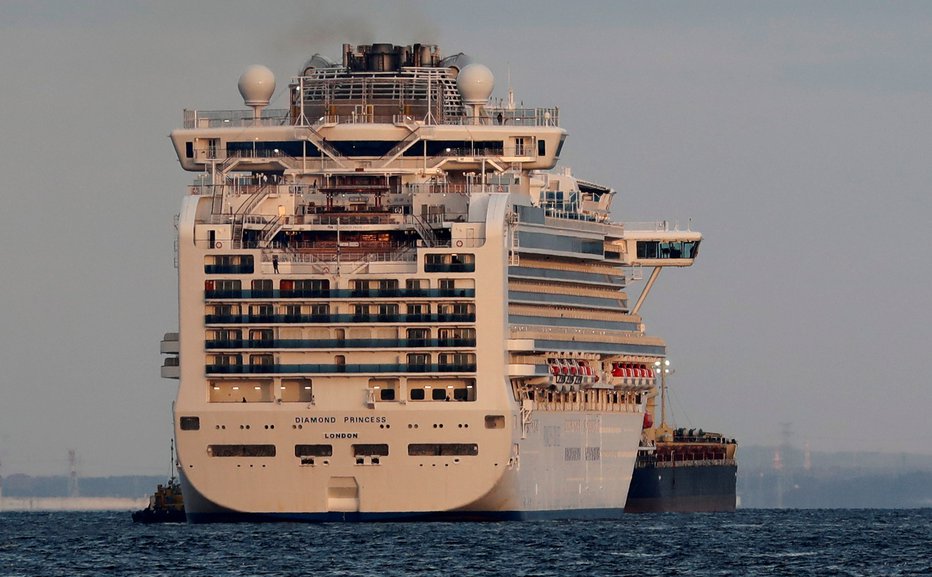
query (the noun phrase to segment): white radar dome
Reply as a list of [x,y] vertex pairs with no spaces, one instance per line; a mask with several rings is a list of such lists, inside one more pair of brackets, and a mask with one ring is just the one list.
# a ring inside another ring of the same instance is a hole
[[275,90],[275,78],[273,72],[267,67],[260,65],[252,65],[239,77],[238,88],[247,106],[267,106]]
[[464,103],[469,104],[482,104],[486,103],[491,95],[494,88],[494,76],[490,69],[484,65],[477,63],[471,63],[462,68],[456,78],[457,86]]

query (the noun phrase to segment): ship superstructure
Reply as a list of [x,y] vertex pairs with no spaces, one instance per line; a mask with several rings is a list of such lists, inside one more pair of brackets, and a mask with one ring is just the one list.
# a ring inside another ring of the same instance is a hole
[[[489,69],[461,54],[442,59],[436,46],[377,44],[344,48],[340,64],[315,54],[283,93],[287,108],[268,109],[276,85],[273,74],[261,65],[248,68],[238,84],[249,111],[185,111],[184,126],[170,135],[183,169],[199,173],[185,196],[178,222],[179,330],[163,339],[163,376],[181,379],[173,416],[185,506],[189,521],[246,519],[345,520],[425,518],[513,518],[613,516],[623,512],[653,380],[652,364],[665,356],[664,341],[646,334],[638,310],[662,266],[690,266],[697,253],[701,235],[660,224],[631,227],[609,222],[612,189],[574,177],[568,169],[554,171],[566,135],[556,108],[525,108],[491,101],[494,79]],[[654,269],[637,304],[628,304],[626,281],[648,268]]]

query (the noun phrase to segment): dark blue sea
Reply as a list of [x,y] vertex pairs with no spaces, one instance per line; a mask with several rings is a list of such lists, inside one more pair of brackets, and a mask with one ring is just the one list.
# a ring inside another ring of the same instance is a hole
[[742,510],[733,514],[655,514],[627,516],[622,521],[459,523],[135,525],[127,512],[73,513],[0,513],[0,576],[268,576],[277,575],[368,576],[401,575],[424,576],[514,576],[719,575],[723,576],[794,575],[892,576],[932,575],[932,509],[913,510]]

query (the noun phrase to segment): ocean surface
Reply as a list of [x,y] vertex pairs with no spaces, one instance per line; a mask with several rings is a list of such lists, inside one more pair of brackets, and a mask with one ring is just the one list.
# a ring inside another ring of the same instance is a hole
[[733,514],[662,514],[632,515],[618,521],[450,523],[135,525],[127,512],[61,513],[0,513],[0,576],[271,576],[275,575],[368,576],[402,575],[425,576],[542,576],[679,575],[836,575],[879,576],[932,575],[932,510],[742,510]]

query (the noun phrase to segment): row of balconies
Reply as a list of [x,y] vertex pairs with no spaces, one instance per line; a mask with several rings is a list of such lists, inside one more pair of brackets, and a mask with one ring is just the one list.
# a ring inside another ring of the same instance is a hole
[[308,373],[317,374],[371,373],[375,374],[424,373],[474,373],[476,369],[476,363],[441,364],[389,363],[385,364],[233,364],[212,364],[206,365],[206,373],[211,374],[304,374]]
[[476,340],[472,338],[426,339],[409,339],[238,339],[234,340],[224,339],[205,340],[205,348],[210,349],[314,349],[391,348],[442,348],[446,347],[469,348],[476,346]]
[[246,314],[211,314],[205,315],[205,324],[285,324],[292,323],[329,324],[352,323],[422,323],[426,322],[439,323],[475,323],[475,313],[461,314],[351,314],[302,314],[298,315],[280,314],[267,315],[263,314],[250,315]]
[[312,290],[205,290],[205,300],[246,299],[293,299],[297,298],[316,299],[373,298],[473,298],[475,294],[475,289],[456,288],[452,289],[443,288],[433,289],[346,289]]

